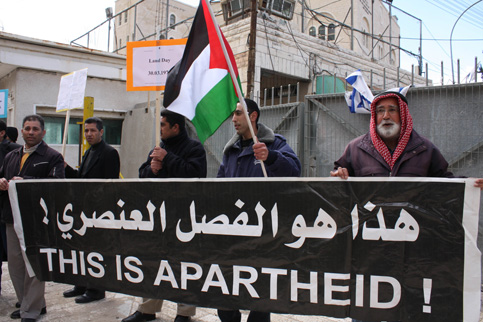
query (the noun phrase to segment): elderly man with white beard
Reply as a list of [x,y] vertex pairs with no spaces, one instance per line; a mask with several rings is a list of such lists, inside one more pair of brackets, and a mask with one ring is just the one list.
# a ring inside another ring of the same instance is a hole
[[[334,162],[335,168],[329,175],[346,179],[350,176],[361,177],[386,177],[390,176],[407,177],[454,177],[452,173],[447,170],[448,164],[437,147],[432,142],[418,134],[413,128],[413,122],[408,107],[408,102],[405,96],[399,92],[387,91],[376,96],[371,105],[370,131],[366,134],[355,139],[349,143],[340,159]],[[476,179],[475,187],[483,188],[483,179]]]
[[[350,176],[361,177],[386,177],[390,176],[407,177],[454,177],[452,173],[447,170],[448,163],[434,144],[414,131],[412,119],[408,109],[408,102],[405,96],[398,92],[388,91],[375,97],[371,105],[370,132],[355,139],[349,143],[340,159],[334,162],[335,168],[330,174],[335,177],[346,179]],[[483,189],[483,179],[477,179],[474,186]],[[352,322],[362,322],[357,319]]]

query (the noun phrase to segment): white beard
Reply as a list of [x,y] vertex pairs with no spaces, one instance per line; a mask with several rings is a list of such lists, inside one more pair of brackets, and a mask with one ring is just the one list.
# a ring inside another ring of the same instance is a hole
[[[377,126],[377,132],[380,137],[384,140],[396,140],[399,138],[400,132],[401,127],[399,123],[397,123],[390,121],[383,121],[378,125]],[[392,124],[392,126],[388,128],[383,126],[386,124]]]

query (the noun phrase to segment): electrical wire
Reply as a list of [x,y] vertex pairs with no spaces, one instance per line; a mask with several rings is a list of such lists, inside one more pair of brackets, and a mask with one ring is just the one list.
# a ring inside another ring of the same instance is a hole
[[[304,60],[305,64],[309,69],[310,67],[310,66],[307,62],[303,55],[304,51],[303,50],[298,43],[293,34],[293,32],[289,23],[287,22],[289,21],[285,21],[285,23],[287,27],[287,29],[292,37],[297,47],[302,55],[302,59]],[[305,52],[305,54],[310,56],[309,53]]]
[[[455,7],[454,4],[458,2],[439,0],[439,3],[431,0],[424,0],[428,3],[438,8],[455,17],[459,17],[459,13],[463,12],[466,7],[462,9],[460,5]],[[483,30],[483,26],[481,24],[481,13],[480,16],[473,15],[472,11],[467,17],[463,17],[462,20],[463,20],[475,27]],[[454,10],[449,10],[449,8],[451,8]],[[442,4],[444,1],[444,5]]]
[[262,18],[264,23],[265,31],[265,36],[267,44],[268,52],[270,60],[272,66],[272,70],[275,71],[274,63],[273,62],[271,53],[270,48],[268,37],[268,35],[266,23],[266,19],[265,15],[262,14]]
[[[455,41],[463,42],[482,41],[483,41],[483,38],[479,39],[469,39],[466,38],[462,39],[452,39],[453,43]],[[448,38],[421,38],[421,40],[428,41],[450,41],[450,39]],[[407,40],[420,40],[420,38],[408,37],[399,37],[400,39]],[[387,36],[383,36],[383,38],[390,38]]]

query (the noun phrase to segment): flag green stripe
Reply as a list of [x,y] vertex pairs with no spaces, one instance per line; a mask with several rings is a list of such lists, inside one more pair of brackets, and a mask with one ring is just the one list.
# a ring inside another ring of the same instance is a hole
[[197,131],[198,137],[202,143],[215,132],[218,128],[230,115],[235,110],[238,99],[233,87],[233,85],[229,72],[228,74],[206,94],[196,106],[195,117],[191,120]]

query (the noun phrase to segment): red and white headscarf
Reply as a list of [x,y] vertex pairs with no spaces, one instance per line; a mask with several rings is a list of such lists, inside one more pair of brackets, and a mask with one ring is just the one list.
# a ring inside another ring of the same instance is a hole
[[[370,133],[373,144],[376,149],[388,164],[392,170],[396,161],[401,155],[408,143],[413,127],[413,121],[408,108],[407,101],[403,95],[397,92],[385,92],[375,97],[371,104],[371,110]],[[384,142],[377,133],[376,117],[376,106],[379,101],[386,98],[390,98],[392,97],[396,98],[398,102],[400,114],[401,129],[400,134],[396,148],[392,155]]]

